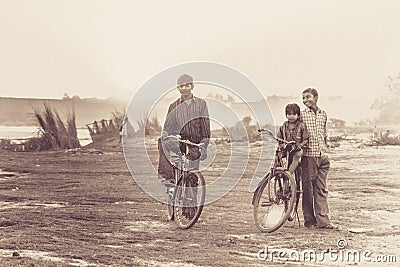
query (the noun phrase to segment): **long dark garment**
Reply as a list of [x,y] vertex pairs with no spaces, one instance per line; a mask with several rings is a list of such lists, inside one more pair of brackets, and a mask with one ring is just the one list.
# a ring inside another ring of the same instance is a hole
[[[182,138],[195,143],[203,142],[207,148],[210,137],[210,124],[207,104],[204,100],[196,97],[192,97],[194,98],[187,101],[184,101],[180,98],[171,104],[168,110],[167,117],[165,121],[163,131],[168,135],[175,135],[179,134]],[[169,158],[170,150],[174,150],[176,145],[163,143],[163,139],[161,137],[158,142],[159,156],[159,160],[158,173],[164,178],[168,180],[173,180],[173,168]],[[189,158],[192,161],[196,161],[200,158],[200,153],[197,147],[190,147]],[[184,153],[186,148],[184,144],[179,144],[180,153]],[[197,163],[197,169],[198,167],[198,161]]]

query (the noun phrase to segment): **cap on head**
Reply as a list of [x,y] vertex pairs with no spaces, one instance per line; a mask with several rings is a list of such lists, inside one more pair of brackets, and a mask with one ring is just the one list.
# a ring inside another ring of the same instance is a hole
[[186,74],[184,74],[179,77],[177,82],[178,86],[184,84],[193,83],[193,78],[190,76]]

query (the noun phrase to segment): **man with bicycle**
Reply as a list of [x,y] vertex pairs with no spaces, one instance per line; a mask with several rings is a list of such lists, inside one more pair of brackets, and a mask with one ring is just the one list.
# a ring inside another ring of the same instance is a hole
[[[199,170],[199,161],[204,160],[207,156],[206,150],[210,139],[210,124],[207,104],[204,100],[194,96],[192,92],[194,87],[193,78],[187,74],[183,74],[177,80],[177,88],[182,96],[172,103],[169,107],[163,129],[162,136],[159,140],[159,165],[158,170],[159,176],[167,186],[172,182],[174,178],[172,165],[169,158],[170,152],[184,154],[185,150],[185,145],[180,143],[176,140],[165,138],[170,135],[180,135],[182,139],[188,140],[194,143],[203,143],[203,148],[200,152],[199,147],[189,146],[189,152],[187,156],[190,161],[190,169]],[[193,186],[196,186],[197,181],[193,181]]]
[[307,148],[305,148],[301,164],[302,168],[302,177],[303,195],[302,204],[305,228],[314,228],[336,230],[340,229],[336,226],[331,224],[329,217],[329,211],[327,199],[328,195],[327,186],[327,175],[330,168],[330,161],[326,154],[327,150],[327,133],[326,129],[327,119],[327,113],[317,106],[318,96],[317,90],[313,88],[308,88],[303,91],[302,95],[303,103],[307,108],[300,113],[300,119],[306,126],[310,136]]

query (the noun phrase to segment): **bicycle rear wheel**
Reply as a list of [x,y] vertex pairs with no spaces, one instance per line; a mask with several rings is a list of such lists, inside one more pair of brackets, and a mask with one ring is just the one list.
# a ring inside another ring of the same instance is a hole
[[285,222],[290,214],[295,202],[296,194],[296,186],[294,178],[284,171],[275,171],[274,177],[269,176],[261,186],[255,199],[254,208],[254,217],[256,225],[261,232],[273,232],[280,228]]
[[202,176],[200,172],[188,172],[179,181],[175,191],[174,202],[174,208],[175,220],[179,228],[183,229],[187,229],[193,226],[197,221],[202,211],[205,200],[206,189],[204,177]]

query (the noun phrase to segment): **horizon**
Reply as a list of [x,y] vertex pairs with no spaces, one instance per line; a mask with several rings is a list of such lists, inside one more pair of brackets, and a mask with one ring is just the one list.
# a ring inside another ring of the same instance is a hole
[[[320,108],[325,109],[328,113],[328,118],[340,119],[346,121],[346,123],[355,124],[367,120],[372,120],[377,117],[378,111],[370,109],[369,112],[376,115],[369,118],[364,116],[358,120],[354,120],[350,118],[340,115],[348,113],[348,110],[353,110],[353,106],[349,105],[342,105],[348,107],[341,109],[341,113],[333,112],[338,101],[345,103],[343,99],[333,99],[322,96],[319,101]],[[296,99],[296,97],[292,95],[287,96],[274,94],[272,95],[265,96],[268,104],[273,115],[276,126],[280,124],[287,119],[284,117],[284,105],[295,102],[299,105],[302,110],[305,108],[301,101],[292,101]],[[52,98],[8,97],[0,96],[0,98],[6,99],[27,100],[33,100],[38,101],[42,100],[63,101],[83,101],[87,100],[110,101],[118,103],[126,106],[126,110],[132,99],[126,100],[128,99],[123,100],[114,98],[105,98],[91,97],[83,98],[79,96],[79,98]],[[177,92],[173,90],[160,98],[161,107],[156,108],[159,119],[163,120],[163,116],[167,109],[162,107],[164,105],[169,105],[167,104],[180,96]],[[196,96],[204,98],[210,97],[210,92],[215,93],[210,99],[217,99],[214,97],[218,94],[222,96],[224,101],[228,101],[227,97],[232,96],[230,92],[201,90],[198,90]],[[231,103],[248,105],[246,104],[256,103],[264,99],[260,99],[246,103],[234,96]],[[280,108],[277,110],[276,104]],[[366,110],[362,110],[363,115]],[[155,107],[160,105],[156,103]],[[272,100],[280,100],[277,102]]]

